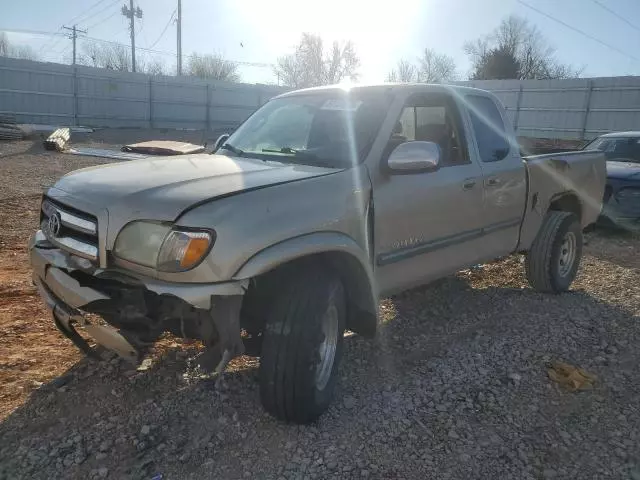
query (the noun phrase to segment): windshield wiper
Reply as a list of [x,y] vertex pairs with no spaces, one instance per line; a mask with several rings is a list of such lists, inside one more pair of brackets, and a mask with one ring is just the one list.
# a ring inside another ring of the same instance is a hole
[[239,156],[243,156],[245,152],[242,150],[230,144],[226,143],[219,149],[226,149]]
[[[294,149],[290,147],[283,147],[279,149],[262,149],[262,152],[269,153],[279,153],[295,155],[300,154],[305,154],[302,152]],[[311,155],[313,154],[308,154]]]

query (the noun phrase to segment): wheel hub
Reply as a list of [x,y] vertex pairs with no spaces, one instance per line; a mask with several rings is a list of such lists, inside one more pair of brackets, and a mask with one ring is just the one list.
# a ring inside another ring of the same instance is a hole
[[331,376],[338,342],[339,318],[338,308],[332,303],[325,313],[322,320],[322,331],[324,338],[319,348],[319,361],[316,368],[315,381],[316,385],[319,390],[323,390],[326,386]]
[[558,272],[561,277],[567,276],[571,271],[575,261],[577,240],[575,234],[572,232],[567,232],[562,241],[558,261]]

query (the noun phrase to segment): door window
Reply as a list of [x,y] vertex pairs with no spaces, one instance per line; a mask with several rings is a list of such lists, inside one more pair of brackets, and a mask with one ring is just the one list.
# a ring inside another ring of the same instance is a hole
[[480,157],[483,162],[493,162],[502,160],[507,156],[510,150],[510,144],[509,140],[502,117],[494,101],[488,97],[476,95],[469,95],[464,98],[466,98],[473,128],[478,146]]
[[399,144],[410,141],[428,141],[436,143],[440,146],[441,156],[441,166],[452,166],[470,163],[468,157],[458,110],[448,96],[437,94],[433,95],[422,95],[412,98],[404,108],[396,125],[390,142],[394,148]]

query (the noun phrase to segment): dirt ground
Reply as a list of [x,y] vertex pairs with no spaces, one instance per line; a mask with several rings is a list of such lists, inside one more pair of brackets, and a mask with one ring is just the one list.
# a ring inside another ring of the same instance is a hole
[[[590,234],[574,292],[560,297],[535,294],[526,287],[519,256],[465,272],[437,284],[382,301],[381,315],[386,325],[375,342],[353,337],[347,343],[336,403],[315,427],[282,426],[260,410],[256,381],[257,360],[246,358],[236,361],[225,392],[213,392],[208,382],[189,376],[188,358],[192,347],[171,340],[155,354],[150,370],[135,371],[116,359],[99,363],[85,359],[58,333],[31,283],[26,243],[37,224],[41,189],[69,171],[106,162],[100,159],[44,152],[37,141],[0,143],[0,418],[0,478],[149,478],[160,473],[166,478],[497,478],[640,478],[640,349],[640,241],[628,236],[600,231]],[[598,376],[591,392],[566,393],[547,378],[547,363],[555,358],[577,364]],[[79,139],[87,144],[148,139],[149,132],[107,132]],[[198,132],[182,132],[181,140],[199,141]]]

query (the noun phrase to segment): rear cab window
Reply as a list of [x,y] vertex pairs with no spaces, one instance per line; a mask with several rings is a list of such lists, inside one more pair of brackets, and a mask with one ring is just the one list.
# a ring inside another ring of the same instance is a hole
[[500,112],[496,104],[491,98],[479,95],[466,95],[467,105],[471,119],[472,126],[476,139],[480,157],[483,162],[494,162],[502,160],[508,156],[510,149],[510,144],[508,135]]

